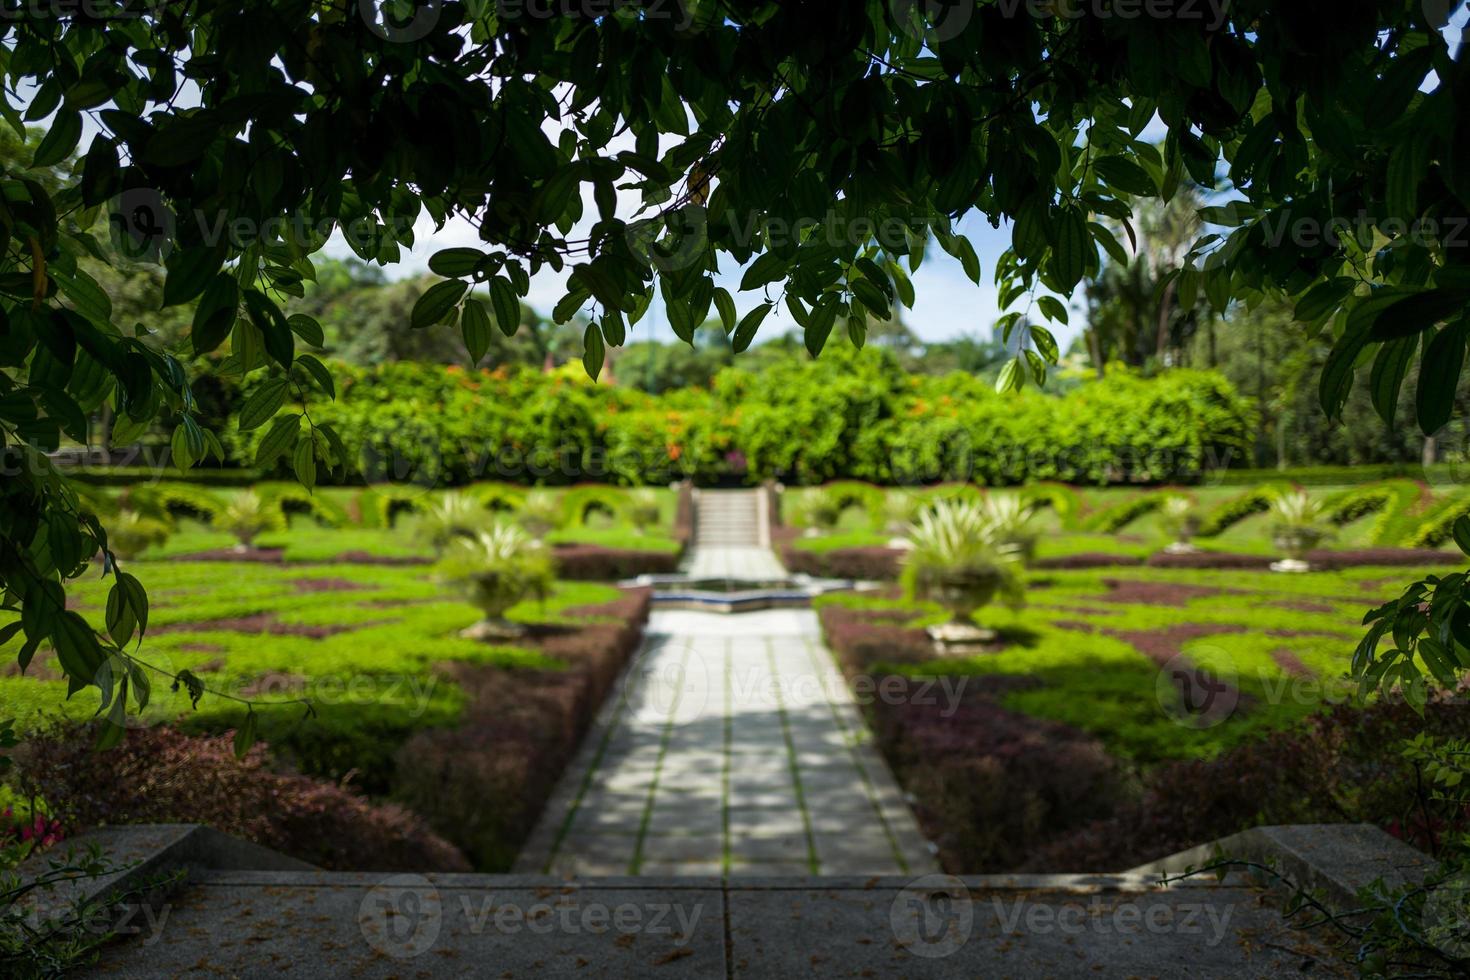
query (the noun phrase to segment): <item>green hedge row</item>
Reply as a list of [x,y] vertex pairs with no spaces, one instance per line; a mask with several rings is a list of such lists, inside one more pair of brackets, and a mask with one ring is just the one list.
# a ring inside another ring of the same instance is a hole
[[[1178,369],[1150,379],[1115,370],[1106,380],[1084,382],[1065,395],[1027,390],[1017,395],[998,395],[988,383],[968,375],[914,376],[904,372],[891,353],[873,348],[862,352],[831,351],[815,362],[783,361],[753,371],[738,367],[720,372],[709,389],[682,389],[659,396],[589,382],[576,366],[547,374],[526,369],[481,371],[399,362],[366,369],[334,366],[339,397],[312,396],[311,419],[330,423],[358,457],[359,468],[369,482],[460,483],[488,480],[527,484],[607,483],[661,485],[689,477],[701,483],[777,479],[796,485],[847,479],[879,484],[923,486],[946,480],[1005,486],[1041,481],[1083,484],[1188,482],[1244,456],[1253,426],[1252,409],[1218,373]],[[251,464],[264,428],[242,434],[227,424],[225,442],[239,463]]]

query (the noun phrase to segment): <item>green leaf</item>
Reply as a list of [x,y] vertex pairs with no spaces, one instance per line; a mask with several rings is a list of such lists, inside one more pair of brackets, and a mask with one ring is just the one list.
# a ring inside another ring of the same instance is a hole
[[288,381],[284,378],[273,378],[262,383],[246,400],[240,411],[238,426],[240,431],[248,431],[258,427],[271,419],[284,404],[288,390]]
[[1421,431],[1426,435],[1432,435],[1448,424],[1454,412],[1455,398],[1467,351],[1467,331],[1470,327],[1463,319],[1440,330],[1429,343],[1421,360],[1416,396],[1416,412]]
[[279,457],[292,449],[299,434],[301,415],[296,413],[276,418],[267,434],[258,445],[254,461],[255,466],[263,470],[267,468]]
[[[1050,296],[1041,296],[1037,302],[1041,312],[1051,320],[1066,325],[1069,321],[1069,316],[1066,308],[1057,298]],[[1055,361],[1055,357],[1050,359]]]
[[324,331],[319,322],[312,316],[302,313],[297,313],[290,316],[287,320],[288,327],[295,335],[311,346],[319,348],[323,347],[325,339]]
[[713,296],[713,302],[719,314],[724,329],[727,335],[737,326],[738,316],[735,304],[731,295],[724,287],[716,287]]
[[504,278],[496,277],[489,282],[490,297],[496,320],[502,334],[507,337],[513,336],[519,328],[521,311],[519,299],[511,283]]
[[1370,389],[1374,408],[1386,424],[1392,425],[1403,381],[1418,349],[1419,338],[1417,334],[1406,337],[1402,337],[1384,344],[1377,355],[1370,373]]
[[294,337],[283,313],[275,302],[256,289],[252,288],[243,291],[242,297],[251,323],[260,331],[265,352],[283,368],[289,368],[294,360]]
[[745,316],[741,318],[736,328],[731,342],[733,351],[737,354],[742,353],[749,347],[764,320],[774,306],[768,302],[758,305],[750,310]]
[[467,247],[453,247],[438,251],[431,256],[428,263],[429,269],[437,275],[447,278],[461,278],[473,275],[477,267],[486,258],[485,253],[478,249]]
[[1057,341],[1051,332],[1043,327],[1034,324],[1029,326],[1029,331],[1031,339],[1041,357],[1047,362],[1054,364],[1059,362],[1059,349]]
[[167,273],[164,284],[162,305],[166,307],[187,302],[200,296],[220,272],[224,258],[224,250],[212,247],[195,247],[173,251],[166,260]]
[[206,354],[218,348],[229,335],[236,319],[240,298],[239,288],[234,277],[224,272],[218,272],[204,290],[194,313],[191,335],[193,350],[196,355]]
[[243,758],[258,739],[256,715],[253,708],[249,708],[235,735],[233,742],[234,753],[237,758]]
[[443,321],[457,305],[468,289],[468,284],[458,280],[445,280],[434,285],[424,292],[415,303],[411,316],[410,326],[414,329],[422,329]]
[[298,439],[292,458],[292,467],[297,480],[309,491],[313,490],[316,484],[317,471],[315,447],[315,442],[313,438]]
[[1061,209],[1056,226],[1056,243],[1053,257],[1052,266],[1060,292],[1070,294],[1086,272],[1088,250],[1093,247],[1085,215],[1079,208],[1067,206]]
[[1470,290],[1455,288],[1441,288],[1421,291],[1390,302],[1377,315],[1373,323],[1371,339],[1375,341],[1385,341],[1410,335],[1416,335],[1447,319],[1463,312],[1470,303]]
[[478,364],[488,350],[490,344],[492,328],[489,315],[483,303],[476,298],[468,298],[464,305],[460,323],[462,336],[472,365]]
[[1109,156],[1094,161],[1094,169],[1112,187],[1134,195],[1153,197],[1158,194],[1159,189],[1147,172],[1135,162],[1127,158],[1118,156]]
[[840,299],[833,293],[827,293],[812,309],[808,323],[803,332],[804,345],[813,358],[820,355],[834,326],[840,306]]
[[334,381],[330,372],[320,360],[311,354],[303,354],[298,356],[296,363],[306,371],[326,394],[335,401],[336,394]]
[[1452,530],[1454,539],[1463,554],[1470,556],[1470,517],[1461,516],[1454,522]]
[[593,323],[588,325],[584,333],[583,341],[584,345],[583,362],[586,372],[593,380],[597,379],[603,366],[605,358],[605,349],[604,340],[597,324]]
[[93,682],[105,658],[97,637],[82,617],[75,612],[65,611],[58,616],[51,637],[61,667],[69,682],[69,694]]
[[32,163],[33,167],[49,167],[62,163],[75,149],[82,133],[82,118],[80,112],[71,108],[63,108],[56,113],[46,134],[37,147]]

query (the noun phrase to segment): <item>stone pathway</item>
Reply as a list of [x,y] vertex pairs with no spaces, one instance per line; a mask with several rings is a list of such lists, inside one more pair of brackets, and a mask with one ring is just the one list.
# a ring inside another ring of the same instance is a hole
[[885,763],[874,749],[845,682],[820,640],[815,614],[806,610],[772,610],[731,616],[687,611],[655,612],[643,648],[551,802],[516,868],[521,872],[569,875],[908,875],[932,872],[937,866]]

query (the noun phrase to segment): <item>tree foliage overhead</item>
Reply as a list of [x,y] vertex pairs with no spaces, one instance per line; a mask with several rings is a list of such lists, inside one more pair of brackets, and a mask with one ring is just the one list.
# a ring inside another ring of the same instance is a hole
[[[688,338],[713,310],[741,352],[774,306],[785,304],[816,354],[835,328],[862,342],[867,324],[914,300],[910,276],[935,241],[978,283],[987,271],[955,222],[972,211],[1013,222],[1013,248],[995,263],[1005,305],[1072,288],[1099,270],[1100,250],[1127,261],[1107,223],[1128,225],[1137,198],[1171,199],[1186,179],[1214,188],[1223,174],[1241,200],[1203,216],[1216,227],[1173,281],[1182,308],[1274,291],[1294,297],[1299,321],[1333,327],[1337,345],[1321,376],[1324,404],[1335,412],[1364,366],[1377,401],[1390,410],[1416,350],[1426,348],[1417,411],[1426,430],[1443,425],[1465,353],[1470,162],[1470,70],[1439,35],[1447,5],[1406,0],[1206,4],[1093,4],[659,0],[547,17],[541,4],[426,4],[199,0],[159,6],[87,4],[72,17],[28,9],[0,22],[1,111],[13,128],[50,119],[33,159],[5,159],[0,177],[0,435],[16,463],[0,498],[0,570],[8,606],[23,609],[24,663],[49,639],[73,684],[98,683],[112,706],[143,685],[123,647],[146,627],[146,596],[120,569],[104,635],[63,606],[62,584],[106,545],[105,533],[43,461],[64,435],[84,441],[90,412],[112,405],[117,443],[159,418],[175,426],[174,456],[185,467],[219,450],[219,436],[199,424],[182,357],[146,344],[80,262],[110,255],[103,224],[129,259],[163,262],[163,306],[193,305],[191,350],[226,352],[220,371],[270,375],[241,424],[269,427],[263,455],[288,458],[305,484],[348,456],[336,433],[286,404],[333,381],[309,349],[323,339],[315,318],[282,310],[314,275],[311,257],[335,231],[364,259],[390,264],[414,241],[414,219],[468,217],[484,245],[438,252],[430,266],[442,279],[413,305],[412,327],[456,323],[471,354],[486,349],[490,330],[515,331],[532,275],[544,268],[571,270],[556,320],[587,314],[583,359],[594,376],[660,290],[676,332]],[[1027,324],[1032,341],[1000,376],[1007,388],[1044,375],[1057,343],[1019,308],[1006,324]],[[762,300],[743,316],[712,277],[722,258]],[[1140,137],[1155,118],[1169,130],[1161,150]],[[75,151],[81,162],[56,185],[46,178]],[[1066,317],[1060,304],[1036,301],[1042,316]]]

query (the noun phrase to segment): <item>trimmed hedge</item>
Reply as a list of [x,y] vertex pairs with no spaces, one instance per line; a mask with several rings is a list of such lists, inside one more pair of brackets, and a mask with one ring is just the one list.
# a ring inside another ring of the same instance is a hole
[[[1149,379],[1121,370],[1060,395],[1031,390],[1002,396],[981,379],[958,373],[942,377],[910,376],[891,352],[874,347],[861,352],[832,349],[820,359],[779,361],[755,371],[735,366],[716,375],[710,390],[683,389],[660,396],[589,382],[576,366],[546,374],[526,369],[482,371],[404,362],[361,368],[337,365],[338,399],[312,395],[312,419],[333,424],[346,445],[359,450],[358,468],[369,481],[395,478],[431,486],[488,480],[547,485],[590,483],[664,485],[687,476],[703,484],[774,479],[799,486],[844,479],[884,485],[926,486],[945,479],[1007,486],[1036,481],[1151,484],[1187,482],[1245,452],[1253,430],[1252,408],[1217,373],[1179,369]],[[235,459],[250,459],[262,432],[224,432]]]
[[1111,533],[1118,531],[1138,519],[1161,508],[1169,494],[1160,492],[1135,497],[1095,511],[1082,520],[1081,526],[1083,530]]

